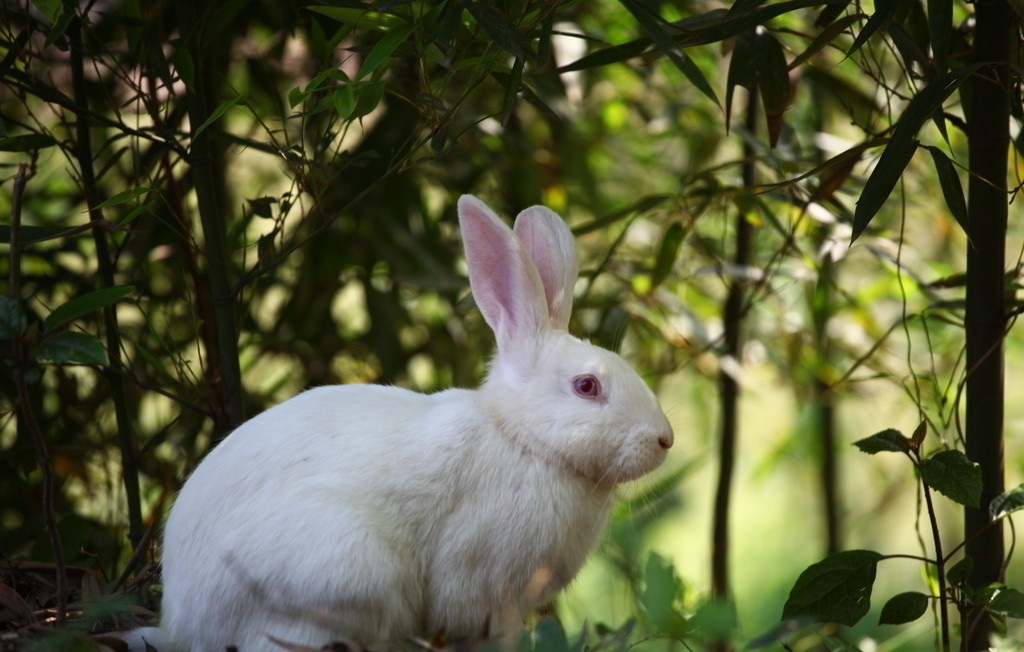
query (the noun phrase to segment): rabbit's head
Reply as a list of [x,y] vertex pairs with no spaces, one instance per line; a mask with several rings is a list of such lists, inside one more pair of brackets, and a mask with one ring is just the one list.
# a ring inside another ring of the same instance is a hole
[[662,462],[674,439],[670,425],[651,391],[620,356],[571,336],[567,331],[578,268],[573,237],[561,217],[540,205],[524,210],[516,219],[514,232],[484,204],[470,195],[459,199],[459,215],[473,295],[485,319],[496,335],[497,351],[480,395],[485,407],[498,420],[503,432],[526,450],[604,487],[648,474]]

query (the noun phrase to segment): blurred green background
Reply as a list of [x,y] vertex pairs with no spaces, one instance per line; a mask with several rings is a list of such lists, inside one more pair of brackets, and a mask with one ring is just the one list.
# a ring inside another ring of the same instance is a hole
[[[779,623],[789,591],[804,568],[839,550],[867,548],[885,554],[932,555],[932,539],[914,468],[905,455],[864,455],[851,444],[890,427],[909,435],[926,422],[924,453],[963,447],[965,251],[963,192],[970,180],[966,131],[975,19],[969,3],[915,0],[896,2],[467,2],[181,2],[3,3],[0,25],[0,209],[4,249],[0,409],[0,578],[38,614],[66,607],[44,577],[67,575],[71,604],[128,592],[150,608],[161,520],[190,469],[238,422],[313,385],[358,382],[393,383],[423,391],[478,383],[493,343],[469,296],[453,204],[461,193],[475,193],[508,217],[539,202],[561,213],[578,236],[582,268],[572,330],[622,354],[656,390],[676,430],[676,445],[660,474],[628,486],[603,544],[555,610],[569,632],[639,619],[630,645],[741,646]],[[864,650],[935,649],[937,624],[932,610],[910,625],[877,625],[881,604],[900,591],[932,592],[918,560],[882,560],[869,615],[843,637]],[[723,382],[738,388],[726,591],[714,581],[712,535],[721,456]],[[666,601],[683,622],[716,595],[735,605],[721,635],[653,622],[651,553],[669,562],[681,583]],[[1005,487],[1021,483],[1021,335],[1006,328]],[[1023,234],[1011,207],[1005,250],[1006,314],[1015,316]],[[1011,74],[1007,188],[1021,185],[1019,67]],[[946,553],[963,540],[962,507],[934,493]],[[891,193],[876,186],[883,151],[907,154]],[[840,645],[810,634],[796,637],[793,650]],[[913,143],[901,142],[893,130],[909,107]],[[1019,584],[1024,568],[1009,555],[1007,585]],[[1016,48],[1018,15],[1005,23]]]

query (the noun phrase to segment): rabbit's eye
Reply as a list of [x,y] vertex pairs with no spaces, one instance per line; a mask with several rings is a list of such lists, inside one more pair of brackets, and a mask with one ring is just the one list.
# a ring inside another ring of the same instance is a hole
[[577,376],[573,379],[573,389],[577,396],[584,398],[598,398],[601,394],[601,384],[596,376],[589,374]]

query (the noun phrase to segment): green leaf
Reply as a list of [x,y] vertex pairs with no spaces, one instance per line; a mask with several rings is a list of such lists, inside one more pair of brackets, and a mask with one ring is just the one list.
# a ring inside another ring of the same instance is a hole
[[916,592],[905,592],[892,597],[883,607],[879,619],[879,624],[888,624],[897,625],[912,622],[921,617],[927,610],[930,599],[927,595]]
[[979,465],[967,459],[960,450],[946,450],[922,460],[920,464],[921,477],[925,484],[960,504],[979,508],[982,488],[982,475]]
[[860,440],[854,443],[861,451],[870,454],[875,454],[881,452],[908,452],[911,447],[911,441],[896,429],[887,429],[868,437]]
[[524,60],[533,55],[520,42],[517,30],[513,24],[506,20],[501,11],[493,5],[481,2],[474,2],[465,7],[473,16],[480,28],[501,48],[519,60]]
[[989,508],[990,519],[994,520],[1024,508],[1024,484],[1021,484],[996,496],[990,503]]
[[889,21],[900,4],[900,0],[876,0],[875,5],[875,11],[869,18],[855,39],[850,49],[847,54],[848,57],[852,55],[865,44],[870,37]]
[[222,32],[227,25],[233,21],[245,6],[249,4],[252,0],[227,0],[229,1],[216,3],[211,6],[216,7],[205,27],[205,32],[208,37],[220,37]]
[[9,340],[19,336],[24,332],[27,326],[27,319],[19,301],[7,295],[0,295],[0,340]]
[[384,31],[390,30],[405,23],[404,19],[396,15],[375,11],[371,11],[358,7],[345,7],[319,6],[308,6],[307,9],[343,23],[351,23],[362,28]]
[[830,622],[853,626],[870,610],[870,598],[880,554],[869,550],[853,550],[837,553],[809,567],[799,576],[783,608],[782,619],[805,616],[812,617],[818,622]]
[[698,90],[720,107],[717,96],[701,71],[683,51],[664,27],[662,18],[636,0],[619,0],[622,5],[633,15],[644,32]]
[[681,222],[677,221],[670,225],[661,242],[652,271],[651,286],[652,293],[666,279],[672,270],[680,248],[686,236],[686,231]]
[[356,84],[356,104],[351,118],[360,118],[372,112],[380,103],[383,98],[385,88],[383,82],[360,82]]
[[505,93],[502,110],[500,124],[506,127],[514,109],[521,85],[523,71],[525,64],[525,60],[520,58],[516,58],[511,71],[508,82],[505,88]]
[[854,216],[852,240],[856,240],[863,232],[881,207],[885,203],[916,150],[918,143],[916,135],[925,121],[941,108],[944,101],[968,76],[978,69],[978,64],[973,64],[936,78],[932,83],[913,97],[896,123],[893,133],[878,162],[868,179],[857,203]]
[[152,191],[152,187],[145,186],[125,190],[114,195],[98,204],[95,208],[104,208],[123,204],[127,203],[140,196],[145,195]]
[[648,556],[644,571],[644,587],[640,599],[641,603],[648,618],[658,631],[666,631],[674,624],[678,624],[678,615],[674,608],[674,603],[682,594],[683,587],[672,566],[667,560],[653,553]]
[[[845,16],[840,20],[833,22],[829,21],[828,26],[819,33],[807,47],[807,48],[793,59],[788,66],[792,69],[795,69],[827,46],[839,36],[846,33],[848,28],[854,23],[860,20],[863,16],[859,14],[853,14]],[[840,13],[844,7],[839,6]]]
[[351,118],[356,108],[356,96],[353,84],[350,83],[339,86],[332,94],[336,112],[340,118],[347,120]]
[[192,136],[193,140],[199,137],[201,133],[217,120],[223,116],[227,111],[242,101],[241,96],[235,96],[220,103],[217,107],[195,131]]
[[392,55],[399,46],[404,43],[412,32],[414,27],[412,24],[404,24],[391,30],[376,44],[363,61],[356,78],[361,79],[370,75],[383,65],[389,61]]
[[273,197],[260,197],[258,198],[246,199],[255,215],[262,218],[272,218],[273,216],[272,206],[278,202],[277,198]]
[[52,363],[60,365],[76,364],[107,365],[106,353],[98,339],[94,336],[86,333],[73,331],[60,331],[42,340],[32,350],[33,357],[39,363]]
[[1024,593],[1012,588],[1008,588],[1004,587],[996,591],[987,606],[988,610],[992,612],[1000,613],[1012,618],[1024,618]]
[[968,230],[968,211],[961,183],[955,166],[942,150],[934,146],[926,146],[933,159],[943,196],[951,214],[966,234]]
[[181,80],[185,85],[187,89],[193,89],[195,77],[195,65],[189,50],[181,44],[174,52],[170,58]]
[[52,23],[56,20],[59,15],[62,8],[62,4],[61,0],[32,0],[32,4]]
[[948,66],[948,58],[950,47],[950,33],[953,28],[953,0],[927,0],[927,9],[929,36],[936,73],[941,74],[946,73]]
[[15,136],[9,136],[0,138],[0,151],[11,152],[27,152],[47,148],[56,145],[57,141],[51,136],[47,134],[37,133],[32,133]]
[[781,44],[771,33],[761,27],[757,27],[738,36],[731,59],[727,79],[726,114],[727,128],[731,111],[733,89],[738,85],[760,94],[769,130],[769,141],[772,146],[776,145],[781,131],[782,116],[791,99],[791,88],[786,60]]
[[955,586],[961,586],[966,584],[974,566],[973,561],[970,557],[965,556],[946,571],[947,580],[949,584]]
[[106,306],[117,302],[129,294],[134,290],[134,286],[126,285],[96,290],[74,298],[53,310],[44,320],[44,330],[51,331],[58,328],[83,316],[94,312]]

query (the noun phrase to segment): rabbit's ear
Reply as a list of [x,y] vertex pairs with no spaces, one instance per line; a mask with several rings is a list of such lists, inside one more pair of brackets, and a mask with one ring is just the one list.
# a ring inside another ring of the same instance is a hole
[[459,198],[458,207],[459,218],[473,296],[486,321],[495,333],[499,354],[511,352],[518,343],[525,342],[550,327],[544,291],[536,266],[510,228],[497,217],[483,202],[468,194]]
[[574,239],[568,227],[559,215],[544,206],[533,206],[522,211],[516,218],[514,232],[529,253],[539,273],[544,288],[550,321],[553,328],[566,330],[571,314],[574,286],[579,271]]

